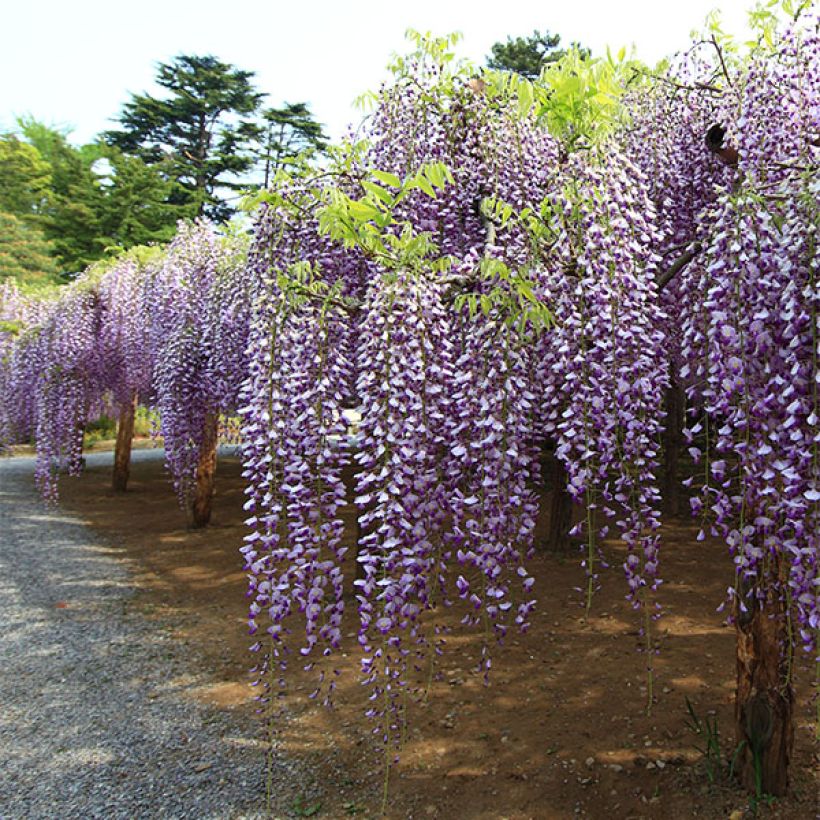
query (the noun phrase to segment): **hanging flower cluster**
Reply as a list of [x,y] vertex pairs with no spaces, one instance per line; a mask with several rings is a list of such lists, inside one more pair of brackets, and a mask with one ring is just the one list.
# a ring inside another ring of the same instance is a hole
[[585,562],[589,580],[587,607],[597,576],[596,509],[614,521],[630,552],[625,563],[630,598],[637,607],[658,583],[658,534],[657,443],[661,422],[661,402],[668,376],[663,364],[661,323],[663,319],[655,283],[656,255],[659,234],[654,225],[654,208],[646,196],[643,175],[612,147],[599,165],[572,159],[563,172],[563,190],[549,200],[549,228],[554,246],[541,269],[545,288],[554,294],[556,325],[542,340],[541,376],[545,402],[550,410],[545,428],[558,442],[556,455],[567,462],[570,492],[585,505],[588,519],[575,527],[577,532],[585,530],[587,544]]
[[[559,439],[559,456],[570,464],[575,495],[595,494],[627,542],[630,596],[638,606],[658,583],[656,458],[661,396],[668,377],[663,364],[654,249],[660,236],[641,172],[612,145],[609,154],[571,157],[509,96],[448,71],[428,55],[402,66],[396,84],[382,90],[365,151],[351,145],[346,164],[315,182],[287,179],[263,204],[248,265],[258,285],[243,412],[251,533],[244,551],[250,580],[251,628],[269,634],[254,647],[266,653],[260,667],[267,685],[295,645],[291,618],[305,619],[305,656],[319,644],[332,651],[341,613],[341,557],[332,538],[323,546],[307,522],[324,521],[335,539],[337,510],[312,489],[314,448],[316,415],[303,410],[320,356],[313,346],[322,336],[317,317],[329,315],[356,340],[346,367],[338,367],[335,402],[321,399],[340,416],[346,400],[362,415],[356,440],[356,497],[360,526],[357,587],[364,679],[371,688],[372,714],[386,743],[400,739],[414,672],[440,652],[433,610],[460,597],[467,604],[464,621],[501,640],[511,625],[526,629],[535,602],[525,560],[532,547],[539,448],[546,435]],[[336,478],[346,457],[342,446],[321,456],[330,485],[344,498]],[[487,674],[491,665],[491,643],[486,640],[480,667]],[[335,590],[328,600],[312,590]]]
[[149,354],[149,325],[144,302],[145,284],[155,272],[153,266],[139,264],[135,259],[125,258],[117,263],[100,278],[96,290],[101,307],[97,338],[99,355],[104,367],[99,386],[105,398],[110,400],[114,410],[133,401],[135,396],[139,394],[147,398],[151,388],[153,359]]
[[5,281],[0,286],[0,398],[0,450],[17,441],[23,440],[29,436],[34,427],[34,410],[31,400],[31,392],[25,389],[17,375],[25,361],[21,358],[17,340],[30,325],[36,324],[38,318],[43,312],[42,302],[24,296],[12,281]]
[[157,250],[142,261],[129,254],[106,268],[92,268],[50,300],[27,300],[6,286],[0,299],[3,321],[0,332],[0,368],[3,390],[0,400],[0,433],[5,441],[33,440],[37,450],[37,482],[46,498],[56,499],[59,469],[80,470],[83,430],[89,421],[134,403],[136,397],[160,409],[168,463],[182,499],[188,491],[209,415],[215,420],[218,412],[236,409],[240,385],[246,374],[245,350],[249,324],[250,294],[241,284],[245,259],[236,243],[225,241],[208,224],[182,225],[175,241],[165,255]]
[[265,647],[268,657],[264,664],[275,664],[281,676],[293,647],[288,617],[300,613],[305,623],[304,641],[297,640],[299,654],[309,666],[340,644],[343,594],[341,563],[347,549],[341,545],[343,527],[339,512],[345,495],[341,472],[348,460],[346,422],[342,415],[344,392],[339,386],[349,380],[347,329],[333,306],[318,307],[297,293],[271,293],[258,299],[249,348],[251,360],[250,375],[243,388],[245,478],[249,481],[247,509],[251,531],[243,551],[251,583],[250,624],[254,633],[262,612],[267,615],[263,640],[254,649]]
[[[37,453],[35,480],[43,496],[50,500],[57,500],[57,473],[61,468],[76,476],[81,469],[82,438],[84,425],[99,396],[96,389],[100,370],[99,354],[95,343],[100,311],[99,302],[94,292],[81,281],[67,288],[59,300],[49,304],[45,315],[17,339],[14,354],[16,358],[14,377],[23,390],[14,391],[19,397],[25,389],[29,394],[20,408],[23,422],[29,411]],[[25,423],[18,424],[18,430],[25,431]]]
[[[540,98],[529,84],[496,74],[479,79],[449,61],[445,43],[417,38],[418,53],[397,63],[395,81],[382,89],[364,141],[342,145],[327,169],[279,180],[263,197],[249,254],[205,223],[182,225],[168,252],[144,265],[125,258],[106,272],[89,272],[54,301],[33,306],[7,285],[0,291],[0,440],[36,438],[39,484],[53,498],[59,462],[78,468],[83,424],[109,406],[140,399],[158,408],[168,466],[182,502],[188,504],[202,452],[215,442],[219,414],[240,414],[249,531],[243,549],[263,700],[282,688],[291,658],[317,671],[320,691],[330,698],[344,612],[344,568],[354,566],[362,665],[378,733],[388,746],[400,740],[420,669],[443,650],[436,610],[455,602],[486,636],[480,670],[489,673],[493,640],[528,624],[535,602],[526,560],[532,549],[539,451],[549,438],[567,469],[570,493],[583,504],[588,608],[604,560],[598,544],[612,523],[626,545],[627,596],[643,613],[647,650],[659,571],[658,463],[665,391],[674,383],[687,388],[691,455],[703,461],[704,487],[692,505],[710,512],[733,552],[741,611],[750,591],[774,583],[792,607],[806,648],[817,644],[817,598],[820,293],[817,277],[820,46],[815,22],[794,26],[767,54],[731,76],[714,41],[711,59],[694,50],[665,77],[638,86],[623,99],[630,121],[595,140],[571,123],[550,135],[538,118],[555,123],[560,77]],[[360,518],[355,563],[346,553],[341,508],[352,500]],[[352,466],[351,494],[342,479]]]
[[[327,208],[338,201],[326,181],[287,180],[261,210],[249,262],[257,287],[243,417],[251,533],[243,550],[250,579],[250,629],[268,632],[254,647],[266,653],[259,669],[267,689],[285,684],[274,677],[298,645],[291,619],[303,619],[306,660],[337,647],[343,605],[338,504],[345,501],[340,471],[347,458],[341,410],[354,406],[361,416],[355,441],[355,500],[359,513],[356,592],[364,681],[371,689],[371,714],[387,744],[400,741],[414,673],[433,664],[441,642],[430,614],[457,595],[468,601],[467,621],[485,623],[488,636],[502,637],[512,622],[524,628],[534,604],[523,559],[531,544],[536,509],[531,484],[536,474],[529,353],[501,319],[453,309],[453,283],[468,283],[477,297],[495,286],[481,276],[482,257],[511,260],[522,254],[523,232],[505,231],[521,242],[492,242],[481,200],[493,192],[519,204],[545,182],[528,177],[524,147],[507,175],[504,158],[511,133],[520,145],[552,145],[542,131],[506,116],[499,126],[484,98],[436,66],[423,78],[431,93],[420,93],[411,82],[384,91],[365,154],[352,149],[350,167],[337,173],[338,189],[350,198],[370,194],[391,206],[365,212],[388,218],[384,254],[326,234]],[[319,387],[334,390],[320,399],[340,427],[333,430],[309,408]],[[333,344],[322,354],[312,347],[323,338],[319,317],[334,321]],[[442,163],[453,174],[449,184],[422,174],[429,163]],[[511,580],[524,584],[525,603],[514,605]],[[327,370],[327,387],[316,376],[320,361]],[[490,645],[486,645],[482,668],[490,670]],[[320,520],[328,530],[322,535],[309,523]],[[336,221],[346,227],[354,208]],[[320,476],[327,499],[315,488]],[[344,327],[349,348],[339,341]]]
[[[535,601],[530,598],[533,581],[523,564],[531,552],[537,505],[533,488],[538,476],[538,455],[534,425],[536,412],[532,381],[531,353],[524,345],[519,332],[491,313],[489,318],[465,329],[464,345],[456,362],[449,427],[451,457],[444,463],[453,486],[451,497],[453,524],[452,539],[460,574],[456,583],[460,597],[470,602],[471,610],[463,622],[492,627],[498,637],[503,638],[511,622],[526,630]],[[511,580],[522,583],[525,600],[515,606],[511,596]],[[491,664],[488,645],[485,641],[481,666],[487,674]]]
[[775,53],[753,61],[739,81],[736,102],[720,113],[739,156],[731,184],[699,217],[704,252],[683,272],[679,286],[683,311],[682,373],[691,403],[703,413],[688,431],[694,458],[703,459],[705,475],[700,496],[692,500],[694,508],[711,512],[735,559],[736,583],[729,591],[745,613],[753,596],[777,587],[796,613],[805,648],[815,648],[818,623],[816,558],[820,528],[820,475],[818,471],[818,250],[818,113],[820,109],[820,43],[815,22],[793,28],[777,43]]
[[658,256],[657,267],[661,304],[668,318],[664,323],[664,347],[672,364],[671,375],[675,376],[683,363],[680,356],[681,334],[679,316],[684,276],[668,276],[667,272],[694,256],[703,238],[703,216],[732,182],[734,171],[707,152],[704,141],[709,129],[723,121],[724,92],[710,84],[715,72],[713,47],[707,43],[673,61],[668,80],[645,85],[628,96],[624,103],[630,118],[630,126],[617,136],[629,158],[643,173],[644,185],[656,212],[654,223],[657,233],[653,251]]
[[183,224],[169,247],[161,268],[152,280],[146,305],[151,326],[149,337],[154,361],[153,386],[154,403],[160,418],[160,432],[164,441],[166,461],[182,506],[189,504],[200,456],[207,441],[214,440],[220,411],[236,407],[239,384],[245,373],[244,349],[248,333],[249,294],[240,282],[241,259],[208,223]]

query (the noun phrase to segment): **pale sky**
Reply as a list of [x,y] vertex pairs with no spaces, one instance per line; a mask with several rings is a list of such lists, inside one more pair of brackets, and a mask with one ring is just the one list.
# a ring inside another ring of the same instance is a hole
[[562,36],[562,44],[577,40],[598,54],[634,45],[638,56],[649,64],[687,46],[691,30],[700,29],[709,11],[720,9],[726,30],[746,34],[746,12],[753,0],[542,0],[538,2],[417,0],[404,3],[378,0],[173,0],[31,0],[6,3],[0,18],[0,131],[14,128],[14,117],[29,114],[49,124],[72,127],[72,142],[86,142],[108,127],[132,92],[158,93],[153,83],[157,62],[167,62],[179,54],[210,54],[256,74],[257,88],[269,94],[266,105],[306,101],[334,139],[341,137],[347,124],[358,122],[362,115],[351,105],[357,96],[380,85],[390,55],[407,50],[404,32],[409,28],[441,34],[457,31],[464,36],[456,51],[480,65],[494,42],[547,29]]

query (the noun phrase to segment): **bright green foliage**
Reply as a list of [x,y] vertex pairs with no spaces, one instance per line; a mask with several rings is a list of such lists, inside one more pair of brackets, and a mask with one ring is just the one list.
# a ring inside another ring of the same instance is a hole
[[45,201],[51,180],[50,167],[34,146],[20,140],[17,136],[10,134],[0,135],[0,210],[24,217],[38,213]]
[[148,166],[140,158],[127,156],[117,149],[100,143],[75,147],[68,142],[66,134],[32,120],[21,120],[20,125],[23,136],[49,169],[49,184],[36,210],[36,224],[53,246],[53,253],[64,272],[78,272],[114,249],[128,248],[133,245],[168,241],[173,235],[177,221],[186,215],[185,209],[170,202],[174,186],[163,172],[163,165]]
[[617,60],[592,58],[573,47],[561,60],[552,64],[544,71],[537,99],[539,117],[554,135],[563,141],[571,149],[579,142],[591,143],[601,136],[610,133],[622,119],[620,99],[624,92],[626,71],[628,64],[624,62],[625,52],[621,50]]
[[98,181],[91,166],[101,157],[97,146],[72,147],[63,133],[33,120],[23,120],[20,124],[23,136],[35,148],[51,168],[51,185],[40,211],[39,227],[50,241],[63,272],[76,273],[101,256],[103,250],[97,242],[100,228],[96,205]]
[[415,50],[406,55],[395,55],[388,65],[388,69],[395,75],[396,79],[412,77],[420,81],[425,78],[425,72],[435,66],[438,71],[452,63],[447,72],[451,75],[457,75],[465,72],[468,67],[465,60],[457,59],[453,48],[462,39],[461,34],[454,32],[444,36],[435,36],[430,32],[421,32],[408,28],[405,38],[415,46]]
[[56,284],[60,281],[56,263],[51,253],[52,248],[39,229],[13,214],[0,212],[0,284],[4,279],[11,278],[16,279],[21,288],[27,290],[34,290]]
[[102,159],[107,160],[107,171],[97,176],[97,184],[94,190],[98,230],[97,245],[103,253],[113,248],[125,249],[133,246],[170,241],[175,233],[177,221],[185,216],[186,208],[171,203],[173,184],[161,171],[160,167],[146,165],[141,159],[127,155],[108,145],[101,148]]
[[95,284],[108,272],[126,260],[133,261],[139,268],[146,268],[161,265],[166,253],[166,246],[154,245],[135,245],[126,250],[119,250],[90,265],[84,272],[83,279]]
[[473,292],[461,293],[454,300],[455,306],[459,309],[466,305],[472,318],[480,311],[486,316],[493,314],[501,318],[508,328],[516,328],[521,339],[530,342],[539,334],[554,325],[554,319],[548,305],[535,294],[535,283],[526,269],[513,269],[500,260],[489,257],[481,261],[481,276],[493,284],[491,289],[484,293]]
[[[536,79],[545,66],[560,59],[566,54],[566,50],[559,48],[560,35],[553,35],[546,29],[542,34],[536,29],[530,37],[508,37],[506,43],[497,42],[491,48],[492,55],[487,57],[487,66],[492,69],[514,72],[531,80]],[[585,55],[589,54],[588,50],[582,48],[575,44],[575,48]]]
[[108,132],[105,137],[113,145],[151,164],[166,163],[165,170],[176,185],[171,204],[188,206],[191,216],[206,215],[217,220],[227,219],[233,211],[218,195],[218,189],[235,189],[243,186],[236,178],[253,168],[255,159],[249,150],[249,142],[257,132],[251,119],[263,97],[252,84],[253,73],[240,70],[211,56],[179,55],[170,64],[159,64],[157,83],[169,93],[161,98],[145,94],[133,95],[120,116],[121,130]]
[[517,105],[520,116],[524,117],[534,114],[563,145],[566,152],[588,148],[604,139],[625,118],[620,99],[625,92],[627,81],[634,78],[637,64],[627,59],[623,48],[617,57],[595,58],[573,47],[558,60],[547,65],[538,79],[534,82],[516,73],[490,71],[481,76],[485,83],[484,92],[492,99],[513,100]]
[[[320,232],[326,234],[350,247],[357,247],[370,257],[378,258],[382,264],[391,269],[413,268],[419,260],[427,260],[436,249],[428,233],[415,234],[409,222],[397,222],[393,211],[412,191],[419,190],[431,198],[437,198],[436,191],[455,181],[449,168],[441,162],[424,163],[417,172],[402,180],[390,173],[374,170],[372,180],[364,179],[361,184],[366,193],[359,199],[354,199],[336,188],[330,189],[325,196],[327,204],[318,211]],[[437,263],[442,270],[449,266],[449,260],[443,258]]]

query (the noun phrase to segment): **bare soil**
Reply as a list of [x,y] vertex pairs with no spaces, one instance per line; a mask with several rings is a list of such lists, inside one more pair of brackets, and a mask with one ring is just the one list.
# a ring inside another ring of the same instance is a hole
[[[527,635],[510,635],[505,646],[496,649],[489,687],[472,670],[479,658],[481,637],[458,626],[462,613],[455,607],[443,617],[453,630],[426,703],[411,706],[411,727],[400,761],[390,776],[389,818],[733,818],[751,817],[754,804],[723,772],[711,783],[699,739],[686,727],[686,697],[700,717],[717,721],[724,769],[733,752],[734,630],[716,610],[732,578],[732,564],[721,542],[696,542],[696,524],[681,516],[664,524],[662,572],[665,581],[658,595],[664,614],[655,626],[660,648],[655,664],[655,701],[650,716],[646,712],[646,656],[640,652],[639,619],[624,597],[623,550],[618,541],[604,544],[612,569],[604,573],[588,619],[582,607],[585,578],[579,556],[540,552],[532,563],[538,607]],[[180,652],[189,646],[213,679],[197,696],[224,709],[254,710],[246,620],[245,581],[239,549],[243,535],[243,483],[238,459],[220,459],[212,525],[203,530],[188,530],[160,460],[133,464],[128,493],[116,496],[110,489],[110,470],[90,467],[79,479],[66,479],[61,486],[62,502],[138,567],[138,606],[179,623]],[[314,685],[314,676],[294,671],[284,715],[276,721],[279,753],[300,759],[315,775],[304,786],[305,799],[284,807],[276,816],[380,816],[384,756],[376,747],[366,710],[366,691],[357,683],[358,653],[351,620],[339,666],[343,672],[334,710],[326,709],[305,697]],[[806,819],[818,815],[817,769],[810,671],[801,657],[796,668],[797,725],[790,796],[757,804],[757,817]],[[345,514],[350,539],[356,531],[353,508]],[[538,544],[546,539],[546,512],[539,519]]]

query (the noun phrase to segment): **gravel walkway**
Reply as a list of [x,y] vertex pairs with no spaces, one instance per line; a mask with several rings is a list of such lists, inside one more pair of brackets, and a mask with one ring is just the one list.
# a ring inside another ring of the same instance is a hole
[[[260,817],[264,756],[257,738],[259,725],[246,715],[210,709],[185,697],[186,691],[207,681],[196,673],[196,660],[170,636],[175,624],[150,622],[127,605],[133,591],[127,562],[98,542],[81,522],[61,509],[44,507],[33,490],[33,458],[0,459],[0,818],[129,818],[221,818]],[[276,778],[288,793],[298,779],[291,763],[278,762]],[[89,454],[89,463],[111,462],[111,454]],[[135,451],[134,458],[157,458],[156,451]]]

